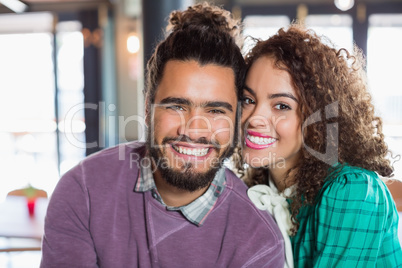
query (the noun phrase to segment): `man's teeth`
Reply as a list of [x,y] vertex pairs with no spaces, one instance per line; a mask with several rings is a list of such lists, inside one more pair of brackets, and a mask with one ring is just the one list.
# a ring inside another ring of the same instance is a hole
[[251,141],[253,143],[260,145],[267,145],[272,143],[276,141],[276,139],[272,138],[264,138],[255,136],[247,135],[247,139]]
[[197,156],[205,156],[208,152],[209,148],[196,148],[192,149],[187,147],[173,146],[174,149],[178,152],[182,154]]

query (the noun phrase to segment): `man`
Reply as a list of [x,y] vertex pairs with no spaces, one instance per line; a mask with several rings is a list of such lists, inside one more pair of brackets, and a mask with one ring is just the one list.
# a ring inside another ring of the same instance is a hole
[[247,197],[245,185],[230,171],[222,167],[223,160],[230,156],[236,143],[239,105],[245,69],[245,65],[239,49],[230,33],[232,29],[228,25],[227,12],[205,4],[191,7],[186,11],[172,13],[170,21],[173,26],[173,32],[158,45],[148,64],[146,96],[146,122],[149,128],[146,144],[135,142],[104,150],[88,158],[63,176],[52,195],[46,219],[41,267],[261,267],[284,267],[283,238],[271,216],[256,209]]

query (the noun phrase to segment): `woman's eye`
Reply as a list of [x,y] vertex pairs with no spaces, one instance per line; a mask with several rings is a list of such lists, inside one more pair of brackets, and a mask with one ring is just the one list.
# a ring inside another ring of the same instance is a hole
[[284,104],[278,104],[274,106],[275,109],[280,110],[289,110],[292,108],[288,105]]
[[252,98],[244,97],[246,98],[243,98],[242,104],[244,105],[255,104],[254,100],[250,99]]

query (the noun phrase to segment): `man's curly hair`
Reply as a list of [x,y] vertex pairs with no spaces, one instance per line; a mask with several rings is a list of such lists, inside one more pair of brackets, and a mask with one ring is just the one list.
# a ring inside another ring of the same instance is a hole
[[242,47],[243,43],[242,28],[241,20],[233,18],[230,12],[218,6],[212,5],[207,2],[204,2],[193,6],[189,6],[187,10],[183,11],[174,11],[170,14],[168,26],[165,28],[168,34],[175,31],[182,30],[188,27],[196,27],[200,26],[206,28],[210,31],[214,29],[223,32],[227,32],[235,41],[238,46]]
[[[374,115],[374,109],[368,89],[365,70],[365,62],[361,52],[356,48],[354,56],[344,49],[337,50],[329,46],[330,41],[319,36],[314,32],[297,23],[293,23],[287,29],[283,28],[279,30],[277,34],[264,41],[257,41],[255,46],[246,57],[246,62],[248,69],[259,57],[268,57],[273,59],[277,68],[289,72],[300,103],[298,112],[302,126],[303,145],[300,151],[300,158],[298,162],[288,173],[292,172],[292,180],[297,186],[291,203],[292,219],[295,224],[293,232],[297,231],[299,226],[297,216],[302,206],[314,204],[315,200],[327,177],[331,174],[336,175],[336,171],[346,164],[374,171],[384,177],[392,177],[393,169],[386,157],[388,150],[382,130],[382,119]],[[267,182],[268,168],[251,169],[240,171],[246,183],[250,186]],[[308,123],[307,119],[317,112],[321,118],[318,122]],[[336,111],[337,116],[332,117],[327,114]],[[329,147],[332,151],[327,153]]]

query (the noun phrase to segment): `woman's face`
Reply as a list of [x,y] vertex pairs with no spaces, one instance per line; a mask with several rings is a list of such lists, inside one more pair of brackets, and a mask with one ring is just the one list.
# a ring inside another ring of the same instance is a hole
[[290,75],[286,71],[275,68],[273,59],[266,57],[262,57],[253,63],[247,74],[244,93],[242,120],[243,134],[243,158],[250,166],[255,167],[269,166],[271,168],[283,168],[288,169],[294,166],[297,160],[302,144],[301,123],[297,112],[298,108],[299,102],[296,92],[292,85]]

